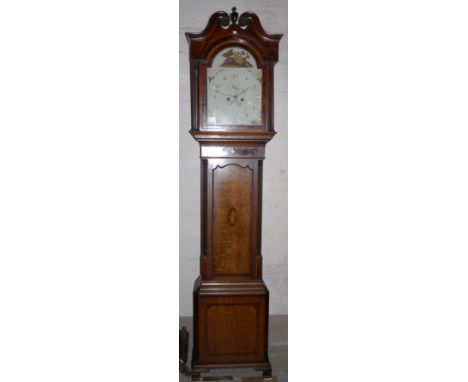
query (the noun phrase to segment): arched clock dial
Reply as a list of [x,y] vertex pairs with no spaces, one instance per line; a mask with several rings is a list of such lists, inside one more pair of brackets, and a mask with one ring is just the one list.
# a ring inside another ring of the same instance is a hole
[[240,48],[233,47],[222,50],[215,58],[211,67],[207,69],[207,121],[208,125],[260,125],[262,114],[262,70],[257,68],[255,61],[249,52]]

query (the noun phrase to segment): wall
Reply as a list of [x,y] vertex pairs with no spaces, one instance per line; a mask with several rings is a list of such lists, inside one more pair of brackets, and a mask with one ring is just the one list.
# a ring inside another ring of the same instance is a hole
[[204,28],[211,14],[220,10],[230,12],[232,6],[236,6],[239,14],[248,11],[256,12],[266,31],[273,33],[283,33],[283,38],[280,43],[279,61],[275,67],[275,128],[277,135],[267,146],[264,168],[263,219],[263,245],[262,249],[264,268],[264,279],[270,291],[270,314],[287,314],[287,239],[288,235],[287,218],[287,109],[287,72],[288,64],[287,49],[288,45],[287,22],[287,1],[273,0],[241,1],[235,2],[231,1],[187,0],[180,0],[179,5],[179,139],[179,296],[179,315],[184,316],[192,316],[192,295],[193,283],[199,271],[200,231],[200,173],[198,144],[188,132],[190,128],[190,106],[188,46],[184,32],[199,32]]

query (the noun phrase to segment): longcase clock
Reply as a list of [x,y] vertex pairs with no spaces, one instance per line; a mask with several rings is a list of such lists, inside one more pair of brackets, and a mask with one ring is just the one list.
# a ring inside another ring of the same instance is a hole
[[190,52],[191,108],[192,117],[190,134],[200,143],[201,173],[201,240],[200,275],[195,282],[193,295],[194,317],[194,344],[192,356],[192,380],[200,380],[201,374],[215,368],[252,368],[263,372],[264,377],[271,376],[271,365],[268,358],[268,328],[269,292],[262,278],[261,230],[262,198],[262,170],[266,144],[274,137],[273,68],[278,59],[278,46],[282,35],[266,33],[255,13],[247,12],[239,15],[234,7],[230,14],[221,11],[214,13],[201,33],[186,33]]

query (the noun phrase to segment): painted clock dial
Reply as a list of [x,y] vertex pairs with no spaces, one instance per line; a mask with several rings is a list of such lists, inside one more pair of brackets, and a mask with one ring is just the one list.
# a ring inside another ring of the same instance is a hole
[[231,47],[220,51],[214,59],[211,67],[207,68],[207,125],[249,125],[253,126],[262,124],[262,70],[257,67],[255,60],[251,54],[246,50],[238,47]]

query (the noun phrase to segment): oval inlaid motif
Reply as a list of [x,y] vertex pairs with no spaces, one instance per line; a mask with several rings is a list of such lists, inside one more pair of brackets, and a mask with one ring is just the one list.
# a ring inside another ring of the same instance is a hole
[[228,222],[232,227],[237,223],[238,217],[236,209],[233,207],[231,207],[228,213],[227,218]]

